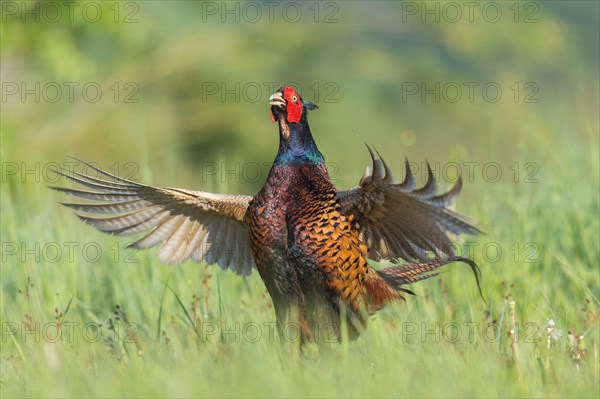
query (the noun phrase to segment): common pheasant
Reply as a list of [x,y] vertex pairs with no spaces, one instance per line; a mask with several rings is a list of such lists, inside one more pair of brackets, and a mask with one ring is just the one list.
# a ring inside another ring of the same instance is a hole
[[[256,268],[272,299],[280,332],[292,323],[299,329],[302,342],[331,338],[341,340],[343,320],[349,337],[354,338],[365,328],[368,316],[393,301],[402,300],[405,293],[413,294],[405,286],[438,274],[431,272],[451,262],[462,261],[471,266],[481,295],[479,268],[473,261],[456,255],[449,238],[462,233],[475,234],[480,232],[467,217],[448,208],[463,187],[461,178],[448,193],[438,195],[435,180],[428,163],[428,180],[422,188],[415,190],[415,181],[407,159],[405,181],[396,185],[386,162],[367,145],[372,161],[356,187],[346,190],[338,190],[330,179],[323,156],[318,149],[308,125],[307,112],[318,107],[302,99],[292,87],[278,89],[269,99],[271,119],[278,124],[280,140],[279,149],[265,184],[256,196],[219,194],[184,189],[152,187],[118,177],[86,164],[107,179],[88,176],[77,172],[59,174],[88,189],[52,187],[61,192],[92,201],[85,203],[65,203],[86,223],[106,233],[122,236],[145,233],[130,246],[141,249],[158,246],[158,255],[163,263],[181,263],[189,259],[207,262],[246,275]],[[368,264],[367,260],[404,259],[406,263],[377,270]]]

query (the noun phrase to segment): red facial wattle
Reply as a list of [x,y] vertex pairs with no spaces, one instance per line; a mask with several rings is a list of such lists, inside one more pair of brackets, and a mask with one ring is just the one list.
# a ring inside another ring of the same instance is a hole
[[283,96],[287,103],[287,121],[291,123],[298,123],[301,118],[303,105],[298,94],[293,88],[289,87],[285,87]]
[[297,123],[300,121],[302,112],[302,105],[288,102],[287,109],[287,114],[288,114],[287,118],[288,122],[293,123]]

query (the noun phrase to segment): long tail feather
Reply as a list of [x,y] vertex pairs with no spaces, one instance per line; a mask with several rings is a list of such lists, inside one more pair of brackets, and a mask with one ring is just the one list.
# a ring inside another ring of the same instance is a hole
[[397,287],[407,284],[411,284],[420,281],[436,276],[440,273],[428,273],[453,262],[462,262],[468,264],[472,269],[477,285],[479,293],[484,303],[487,303],[482,292],[480,281],[481,277],[481,273],[477,264],[470,259],[460,256],[454,256],[443,258],[436,258],[429,261],[423,262],[408,263],[402,265],[385,268],[377,271],[381,276],[389,285]]

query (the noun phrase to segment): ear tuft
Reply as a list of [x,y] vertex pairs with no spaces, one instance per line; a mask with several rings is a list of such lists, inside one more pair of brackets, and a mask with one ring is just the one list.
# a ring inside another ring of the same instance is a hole
[[315,104],[311,102],[303,100],[302,102],[306,109],[311,110],[319,109],[317,108],[319,107]]

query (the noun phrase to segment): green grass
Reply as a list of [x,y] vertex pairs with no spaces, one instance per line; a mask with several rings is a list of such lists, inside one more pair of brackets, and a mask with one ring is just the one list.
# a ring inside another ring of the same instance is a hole
[[[548,148],[535,141],[525,148],[530,159],[543,156],[535,184],[516,184],[504,180],[495,185],[478,179],[466,185],[458,207],[488,225],[488,234],[472,240],[480,245],[474,254],[483,271],[483,287],[489,306],[482,304],[467,266],[458,264],[450,266],[442,276],[414,286],[418,295],[374,315],[366,332],[356,342],[310,347],[301,354],[269,337],[274,316],[268,296],[257,274],[243,279],[216,267],[189,263],[175,267],[162,265],[151,251],[132,253],[123,247],[127,241],[103,235],[80,223],[69,211],[56,204],[65,198],[47,189],[46,182],[11,175],[1,189],[2,215],[2,339],[0,383],[3,397],[156,396],[258,397],[321,396],[489,397],[506,396],[559,397],[598,397],[599,388],[598,179],[597,139],[588,128],[575,142],[560,134],[546,139],[562,149],[560,155],[550,155]],[[577,362],[569,345],[568,331],[582,335],[585,352]],[[507,330],[511,319],[508,301],[515,301],[518,341],[513,346]],[[561,334],[547,344],[546,324],[552,318]],[[501,257],[479,250],[486,245],[502,249]],[[165,185],[182,185],[174,171],[166,171],[174,177]],[[214,190],[226,191],[235,189],[218,183]],[[263,333],[256,337],[257,325]],[[351,173],[354,166],[344,165]]]

